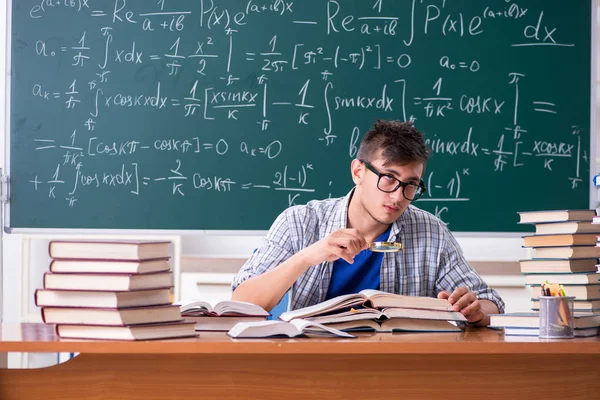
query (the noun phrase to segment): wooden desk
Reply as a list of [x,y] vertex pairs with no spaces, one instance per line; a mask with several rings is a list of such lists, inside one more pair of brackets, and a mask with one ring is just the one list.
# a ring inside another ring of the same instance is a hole
[[198,339],[135,342],[79,341],[56,340],[49,326],[39,324],[5,325],[1,326],[0,352],[81,352],[79,356],[63,364],[43,369],[0,369],[0,400],[48,399],[105,399],[118,400],[141,399],[329,399],[449,399],[490,398],[513,399],[600,399],[600,339],[542,340],[535,338],[504,337],[501,332],[487,329],[473,329],[462,333],[426,334],[382,334],[364,335],[357,339],[233,340],[221,333],[202,333]]

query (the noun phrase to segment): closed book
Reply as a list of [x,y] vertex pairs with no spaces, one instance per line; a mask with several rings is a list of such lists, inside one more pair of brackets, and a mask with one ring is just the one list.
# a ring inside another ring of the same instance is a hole
[[462,330],[454,323],[450,321],[422,319],[402,318],[394,318],[382,322],[380,332],[461,332]]
[[596,258],[600,257],[600,247],[592,246],[563,246],[559,247],[535,247],[535,258],[590,258],[594,257]]
[[524,247],[544,247],[561,246],[584,245],[592,246],[596,245],[598,234],[582,233],[576,234],[568,234],[546,235],[523,236]]
[[544,223],[535,225],[535,234],[562,234],[585,233],[596,233],[600,234],[600,224],[595,224],[591,222],[587,221],[572,221],[568,222]]
[[354,336],[318,323],[302,319],[296,319],[289,322],[272,320],[255,322],[239,322],[226,333],[231,337],[236,338],[254,338],[277,337],[287,337],[312,336],[349,338],[354,338]]
[[[579,300],[575,299],[574,302],[574,309],[573,307],[574,312],[600,312],[600,300]],[[534,298],[532,301],[532,310],[539,311],[539,300]]]
[[520,219],[519,223],[525,224],[529,223],[556,222],[573,221],[592,221],[593,217],[596,216],[596,210],[584,209],[582,210],[545,210],[533,211],[519,212]]
[[101,308],[124,308],[140,306],[163,305],[170,304],[170,289],[166,288],[164,289],[155,289],[128,291],[123,292],[111,291],[58,290],[40,289],[35,290],[35,304],[39,307],[78,307]]
[[[576,300],[596,300],[600,299],[600,284],[589,284],[571,285],[565,284],[564,287],[567,296],[574,296]],[[531,285],[534,293],[541,294],[541,285]]]
[[54,240],[49,243],[49,254],[51,258],[62,259],[78,259],[133,260],[143,260],[169,257],[169,241],[138,241],[124,240],[118,241],[84,240]]
[[[539,313],[531,312],[529,313],[517,313],[495,314],[490,314],[490,326],[495,327],[518,327],[539,328]],[[573,327],[577,329],[582,329],[600,326],[600,313],[574,313],[573,320]]]
[[192,316],[184,316],[185,321],[195,322],[195,331],[221,331],[226,332],[228,331],[239,322],[254,322],[265,321],[267,317],[265,316]]
[[383,333],[398,332],[460,332],[462,331],[455,323],[443,320],[420,319],[410,318],[394,318],[382,321],[366,320],[358,320],[326,324],[330,327],[347,332],[371,331]]
[[552,283],[565,284],[600,284],[600,274],[596,273],[574,273],[570,274],[528,274],[524,276],[526,284],[533,285],[540,285],[546,282]]
[[598,258],[562,259],[534,258],[536,259],[531,259],[519,260],[521,273],[545,273],[574,272],[572,273],[581,272],[596,272],[596,265],[598,262]]
[[117,326],[147,324],[151,323],[174,322],[183,320],[177,306],[172,305],[156,306],[117,309],[84,308],[42,307],[42,318],[45,323],[50,324],[79,324],[102,325]]
[[186,322],[177,322],[173,323],[167,323],[127,326],[72,325],[57,324],[55,328],[57,336],[61,338],[101,340],[120,340],[124,341],[143,340],[168,339],[196,337],[197,335],[194,329],[194,323]]
[[50,262],[49,272],[91,273],[130,273],[132,274],[157,272],[170,270],[168,258],[145,260],[108,260],[74,259],[55,259]]
[[[533,327],[528,328],[526,327],[507,327],[503,329],[506,336],[539,336],[539,328]],[[600,332],[600,327],[589,327],[591,328],[578,329],[574,329],[573,332],[575,337],[589,337],[598,336]],[[495,328],[494,326],[490,328]]]
[[45,289],[85,290],[112,291],[123,291],[147,289],[151,289],[168,288],[172,286],[172,272],[156,272],[158,273],[140,274],[83,274],[61,273],[45,273],[43,281]]

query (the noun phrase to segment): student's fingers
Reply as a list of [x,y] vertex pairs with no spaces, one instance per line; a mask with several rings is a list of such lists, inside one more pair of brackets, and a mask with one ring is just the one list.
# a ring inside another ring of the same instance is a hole
[[337,258],[341,258],[345,260],[348,264],[353,264],[354,260],[354,255],[349,253],[346,249],[338,246],[331,246],[330,250]]
[[355,229],[346,229],[345,231],[354,238],[354,240],[358,248],[361,250],[367,249],[369,245],[364,237]]
[[437,296],[438,299],[448,299],[450,297],[451,293],[447,291],[441,291]]
[[456,301],[453,305],[454,312],[455,311],[460,311],[467,307],[472,303],[477,300],[475,293],[471,292],[468,292]]
[[352,256],[356,255],[362,250],[359,239],[352,235],[342,231],[338,231],[330,235],[328,239],[328,245],[335,246],[343,248]]
[[359,234],[357,230],[353,229],[344,229],[333,233],[343,241],[344,241],[344,245],[351,253],[356,254],[368,247],[363,237]]
[[459,299],[469,292],[468,288],[464,286],[463,286],[454,290],[448,299],[451,304],[455,304]]
[[482,320],[481,319],[485,316],[481,314],[484,312],[481,309],[481,305],[479,301],[480,300],[476,300],[470,304],[465,308],[462,309],[461,312],[467,319],[470,322]]

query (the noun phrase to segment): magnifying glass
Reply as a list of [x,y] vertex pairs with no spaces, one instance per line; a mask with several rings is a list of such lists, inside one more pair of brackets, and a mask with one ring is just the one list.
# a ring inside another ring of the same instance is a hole
[[402,244],[397,242],[374,242],[369,245],[369,250],[373,251],[374,252],[397,252],[401,250],[402,248]]

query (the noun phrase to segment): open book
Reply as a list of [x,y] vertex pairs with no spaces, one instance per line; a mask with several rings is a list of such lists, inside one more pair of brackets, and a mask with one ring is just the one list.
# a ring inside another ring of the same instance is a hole
[[462,313],[452,311],[430,310],[422,309],[400,308],[386,308],[382,310],[367,308],[352,309],[351,310],[333,314],[329,314],[306,318],[312,321],[327,324],[366,320],[373,320],[381,322],[386,320],[399,318],[412,319],[440,320],[443,321],[457,321],[466,322],[467,320]]
[[454,323],[450,321],[429,319],[399,318],[395,318],[383,321],[367,320],[355,320],[351,321],[327,324],[328,327],[348,332],[360,331],[389,332],[461,332],[462,330]]
[[183,316],[266,316],[264,317],[271,315],[261,307],[255,304],[246,302],[231,300],[226,300],[219,302],[213,306],[209,303],[205,301],[194,299],[181,301],[174,304],[178,305]]
[[231,337],[236,338],[254,338],[277,337],[319,336],[325,336],[349,338],[354,338],[354,336],[336,329],[331,328],[324,325],[310,321],[299,319],[290,322],[278,321],[242,322],[238,323],[226,333]]
[[365,289],[358,293],[339,296],[309,307],[286,312],[281,315],[280,319],[284,321],[290,321],[297,318],[306,318],[331,313],[338,310],[345,310],[354,307],[362,306],[374,308],[382,308],[395,307],[438,310],[452,311],[452,306],[447,299],[441,299],[418,296],[408,296],[389,293],[377,290]]

